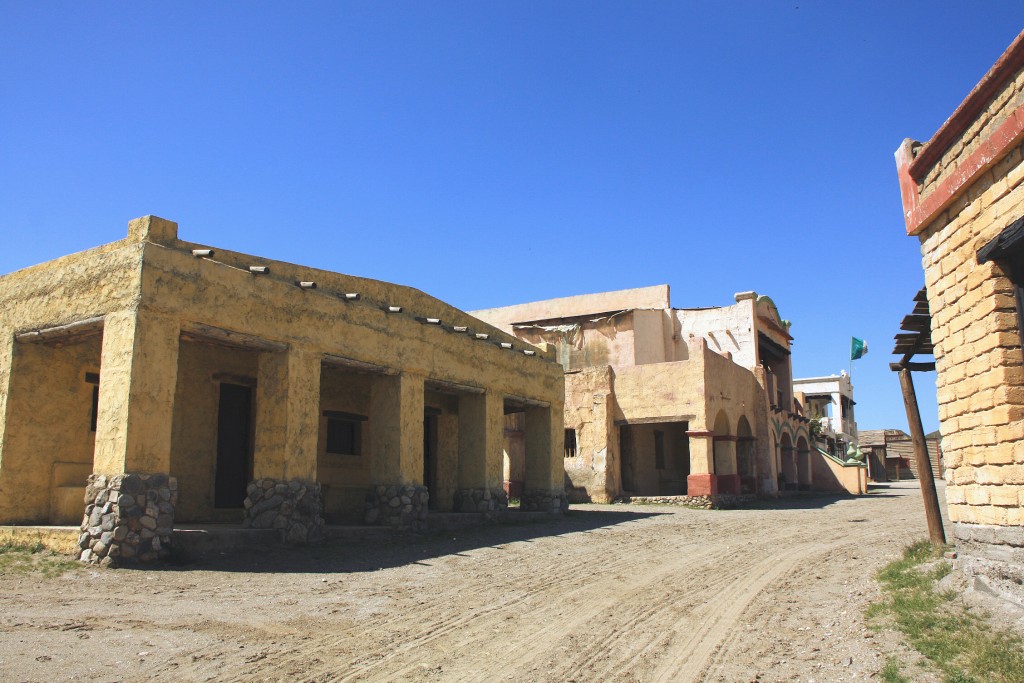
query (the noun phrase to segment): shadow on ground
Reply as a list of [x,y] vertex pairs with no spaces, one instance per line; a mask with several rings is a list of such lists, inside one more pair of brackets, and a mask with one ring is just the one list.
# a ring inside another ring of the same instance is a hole
[[452,530],[431,530],[420,533],[393,531],[379,528],[372,538],[334,540],[311,546],[264,545],[228,552],[206,552],[198,554],[179,551],[167,566],[143,568],[147,571],[207,571],[275,573],[358,573],[420,563],[448,555],[457,555],[481,548],[500,548],[506,544],[533,541],[539,538],[597,531],[601,529],[671,512],[671,510],[603,510],[571,509],[565,516],[557,515],[544,519],[517,519],[512,515],[505,521]]

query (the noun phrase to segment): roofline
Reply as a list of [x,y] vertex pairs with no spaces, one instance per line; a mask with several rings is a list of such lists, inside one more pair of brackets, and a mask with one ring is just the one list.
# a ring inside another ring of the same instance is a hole
[[495,323],[506,324],[552,320],[570,317],[579,317],[626,310],[644,310],[651,309],[666,310],[671,308],[669,284],[661,284],[647,287],[599,292],[521,303],[508,306],[468,311],[473,316]]
[[1022,31],[950,116],[932,137],[920,150],[909,166],[909,173],[916,181],[920,182],[962,134],[969,128],[996,93],[1024,64],[1024,31]]
[[[794,379],[792,380],[794,384],[801,382],[811,382],[834,381],[841,381],[844,375],[829,375],[831,376],[811,377]],[[850,378],[847,374],[845,377]]]
[[1024,67],[1024,31],[1022,31],[961,104],[924,146],[910,139],[903,140],[895,155],[907,235],[916,236],[970,187],[980,175],[989,170],[1024,140],[1024,103],[1008,112],[1005,120],[994,130],[966,157],[959,159],[955,172],[949,174],[925,195],[920,192],[922,181],[957,140],[961,138],[992,99],[1017,71]]

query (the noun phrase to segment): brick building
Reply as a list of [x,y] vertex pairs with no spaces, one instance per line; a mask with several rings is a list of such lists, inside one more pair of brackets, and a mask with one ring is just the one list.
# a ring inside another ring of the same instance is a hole
[[939,413],[949,515],[965,570],[1011,595],[1024,598],[1020,585],[1024,577],[1024,372],[1021,344],[1022,310],[1021,286],[1024,280],[1024,36],[1022,32],[929,141],[922,143],[906,139],[895,154],[908,234],[920,239],[937,373]]

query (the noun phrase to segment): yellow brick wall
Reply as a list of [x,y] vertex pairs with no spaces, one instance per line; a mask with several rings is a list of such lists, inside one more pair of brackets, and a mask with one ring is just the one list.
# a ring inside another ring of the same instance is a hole
[[[937,388],[942,445],[946,464],[947,496],[951,521],[982,524],[1017,525],[1024,523],[1021,507],[1024,497],[1024,372],[1012,285],[996,263],[977,264],[977,251],[1024,213],[1024,147],[1018,147],[983,175],[920,235],[938,375]],[[921,189],[923,198],[1006,117],[1007,112],[1024,102],[1024,71],[1013,80],[928,175]]]
[[956,170],[959,162],[977,149],[999,125],[1003,123],[1014,109],[1024,103],[1024,68],[1015,75],[992,101],[986,111],[980,115],[955,144],[950,147],[925,177],[923,185],[923,190],[925,194]]

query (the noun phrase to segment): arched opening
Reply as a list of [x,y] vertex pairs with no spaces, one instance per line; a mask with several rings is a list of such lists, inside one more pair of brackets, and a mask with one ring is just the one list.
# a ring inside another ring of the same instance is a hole
[[781,464],[779,476],[779,486],[780,490],[797,490],[798,486],[798,477],[796,461],[796,450],[793,445],[790,435],[784,432],[780,439],[780,454]]
[[717,480],[718,492],[725,494],[738,494],[740,490],[740,479],[737,469],[736,437],[731,431],[728,418],[724,411],[719,411],[714,422],[713,452],[714,470]]
[[803,436],[797,440],[796,457],[797,481],[799,490],[809,490],[811,487],[811,468],[809,447],[807,441]]
[[740,492],[744,494],[756,494],[758,489],[757,482],[757,471],[755,451],[755,440],[749,422],[745,416],[741,416],[737,424],[736,458],[737,462],[737,472],[740,478]]

